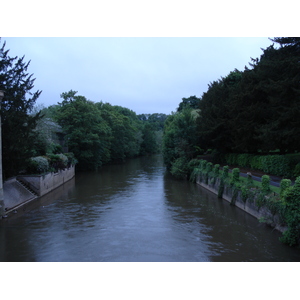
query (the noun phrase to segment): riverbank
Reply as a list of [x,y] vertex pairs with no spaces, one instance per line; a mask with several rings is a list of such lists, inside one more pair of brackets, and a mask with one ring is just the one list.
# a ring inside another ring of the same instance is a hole
[[300,183],[300,177],[297,177],[293,185],[291,180],[285,179],[281,180],[280,187],[270,186],[270,176],[264,174],[261,178],[261,182],[254,180],[251,173],[247,173],[247,178],[240,178],[240,168],[234,168],[229,173],[229,167],[225,166],[221,169],[219,164],[213,165],[213,163],[203,159],[193,163],[198,165],[192,169],[190,180],[209,190],[221,198],[227,201],[255,217],[261,222],[266,224],[276,229],[282,233],[281,242],[285,243],[291,246],[295,246],[300,244],[300,231],[298,227],[300,222],[299,207]]
[[177,180],[167,172],[161,156],[144,157],[128,160],[125,164],[104,166],[99,171],[75,172],[77,177],[34,202],[35,207],[24,212],[20,211],[1,221],[0,230],[0,261],[69,262],[209,262],[265,262],[274,261],[281,262],[300,261],[300,253],[297,249],[283,245],[278,240],[281,234],[277,230],[273,231],[250,215],[224,201],[219,199],[212,193],[198,185],[185,180]]
[[75,166],[71,166],[63,170],[59,170],[56,172],[51,172],[46,174],[40,175],[22,175],[12,178],[3,183],[4,201],[4,207],[5,215],[1,216],[4,218],[13,213],[17,213],[18,209],[23,209],[29,203],[36,200],[41,197],[51,192],[62,185],[66,182],[70,181],[75,175]]
[[[263,206],[258,206],[254,198],[249,198],[243,199],[242,191],[235,192],[233,188],[229,186],[225,186],[222,193],[221,198],[226,201],[242,210],[251,215],[259,220],[263,221],[273,228],[274,228],[282,233],[287,230],[287,226],[285,226],[281,223],[280,216],[271,212],[267,207]],[[221,180],[219,178],[214,182],[207,184],[202,181],[199,175],[196,180],[197,184],[213,193],[218,196],[220,196]]]

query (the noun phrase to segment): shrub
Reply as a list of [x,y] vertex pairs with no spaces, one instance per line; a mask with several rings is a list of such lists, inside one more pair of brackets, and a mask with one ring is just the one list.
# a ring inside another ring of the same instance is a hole
[[213,173],[214,177],[218,177],[220,172],[220,164],[216,164],[215,166],[214,164]]
[[293,172],[293,176],[296,177],[300,176],[300,163],[296,164],[296,165]]
[[239,168],[234,168],[232,171],[232,177],[231,184],[234,184],[239,182],[240,170]]
[[59,170],[64,170],[68,165],[68,158],[66,155],[62,154],[47,154],[48,157],[50,162],[50,168],[52,168],[52,170],[57,172]]
[[213,164],[210,162],[209,161],[206,165],[206,172],[209,173],[211,172],[213,168]]
[[268,193],[270,190],[270,177],[267,175],[263,175],[261,179],[262,179],[262,190],[264,193]]
[[282,155],[269,155],[261,157],[262,166],[261,170],[267,173],[276,175],[281,176],[286,176],[290,175],[291,172],[289,164],[289,160],[286,156]]
[[177,159],[172,163],[171,169],[170,171],[173,176],[178,179],[184,179],[187,177],[188,167],[187,168],[188,163],[186,158],[185,157],[181,157]]
[[77,160],[72,152],[67,153],[63,154],[68,158],[68,161],[67,166],[70,167],[72,165],[76,165],[78,161]]
[[28,165],[27,169],[27,173],[32,174],[36,174],[34,173],[40,174],[48,171],[49,169],[49,164],[47,158],[41,156],[37,156],[30,159]]
[[237,157],[237,164],[241,167],[249,167],[250,165],[250,160],[252,156],[253,155],[247,154],[239,154]]
[[282,197],[284,192],[291,186],[291,180],[289,179],[282,179],[280,183],[280,196]]
[[191,173],[189,180],[194,183],[196,182],[198,176],[201,175],[201,170],[198,168],[194,168],[194,169]]
[[249,188],[245,186],[242,186],[241,189],[241,196],[243,201],[244,201],[245,203],[248,198],[249,192]]
[[253,169],[262,170],[261,156],[252,156],[249,161],[250,165],[250,168]]
[[233,165],[237,164],[237,154],[233,153],[229,153],[225,155],[226,163],[230,165]]
[[294,186],[288,187],[283,195],[283,199],[285,204],[284,219],[288,226],[288,230],[284,232],[281,241],[292,246],[297,245],[299,240],[300,232],[299,223],[300,225],[300,177],[297,177]]
[[222,177],[224,180],[228,178],[229,176],[229,166],[224,166],[223,169]]
[[197,167],[199,164],[199,159],[193,159],[189,161],[187,165],[187,171],[189,176],[191,175],[195,167]]
[[208,162],[205,160],[201,160],[200,164],[200,168],[203,172],[204,171],[206,170],[206,166]]

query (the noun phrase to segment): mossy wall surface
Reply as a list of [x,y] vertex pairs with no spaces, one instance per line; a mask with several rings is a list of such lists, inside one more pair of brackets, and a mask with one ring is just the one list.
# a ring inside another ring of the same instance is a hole
[[[235,192],[233,187],[225,183],[221,198],[227,201],[231,204],[241,209],[254,217],[258,219],[262,219],[267,220],[268,224],[283,233],[287,228],[281,224],[279,214],[273,214],[267,207],[263,206],[259,206],[257,203],[257,196],[244,200],[243,201],[242,192],[240,191]],[[208,183],[206,185],[205,180],[202,176],[197,176],[196,183],[215,194],[220,195],[219,191],[221,184],[221,179],[217,178],[213,180],[208,180]]]

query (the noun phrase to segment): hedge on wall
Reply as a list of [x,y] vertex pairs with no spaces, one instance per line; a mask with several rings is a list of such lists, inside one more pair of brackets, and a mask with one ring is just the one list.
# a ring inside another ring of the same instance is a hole
[[224,159],[226,164],[233,165],[237,165],[240,167],[245,167],[253,169],[260,170],[266,173],[279,176],[291,177],[295,176],[300,175],[300,164],[295,165],[293,156],[277,155],[259,155],[245,154],[229,153],[224,155]]

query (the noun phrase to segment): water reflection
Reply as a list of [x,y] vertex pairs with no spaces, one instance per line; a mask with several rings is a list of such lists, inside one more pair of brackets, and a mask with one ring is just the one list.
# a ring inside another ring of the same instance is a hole
[[77,173],[74,182],[42,198],[33,210],[1,224],[0,233],[0,261],[7,261],[290,261],[298,261],[300,256],[298,250],[284,246],[278,240],[279,234],[265,227],[252,217],[223,201],[216,198],[216,196],[196,185],[185,181],[176,181],[166,173],[161,156],[134,159],[123,165],[104,166],[99,172]]

